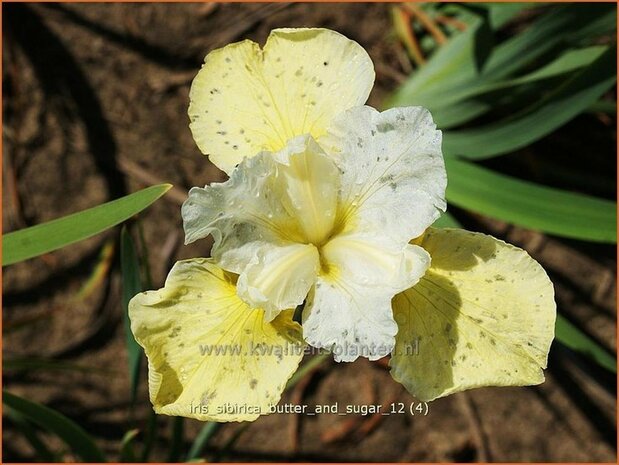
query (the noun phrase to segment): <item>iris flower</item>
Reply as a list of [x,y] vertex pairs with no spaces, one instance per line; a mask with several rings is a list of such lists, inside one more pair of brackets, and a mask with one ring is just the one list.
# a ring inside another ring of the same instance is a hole
[[[364,105],[374,82],[373,62],[359,44],[327,29],[280,29],[272,32],[263,49],[248,40],[210,52],[192,85],[189,105],[190,127],[199,149],[230,177],[226,182],[191,189],[182,211],[187,244],[212,234],[215,241],[210,257],[181,261],[173,267],[162,290],[141,293],[132,299],[129,310],[134,334],[148,356],[150,397],[156,412],[217,421],[248,421],[270,412],[301,360],[305,345],[332,351],[336,361],[353,361],[361,356],[374,360],[390,355],[391,375],[420,400],[430,400],[466,389],[482,386],[528,385],[541,383],[554,330],[555,310],[553,286],[541,266],[520,249],[489,236],[456,229],[436,229],[431,226],[445,210],[446,175],[441,149],[441,136],[428,111],[420,107],[393,108],[382,113]],[[301,310],[300,324],[293,316],[296,308]]]

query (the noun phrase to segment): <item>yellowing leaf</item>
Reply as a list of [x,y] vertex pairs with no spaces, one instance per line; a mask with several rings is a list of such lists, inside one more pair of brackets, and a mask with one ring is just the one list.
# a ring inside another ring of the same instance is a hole
[[263,310],[250,308],[236,296],[235,276],[220,269],[207,259],[192,259],[176,263],[168,277],[164,288],[139,294],[131,300],[129,310],[132,330],[138,342],[145,350],[149,363],[149,388],[151,401],[157,413],[214,421],[243,421],[256,419],[259,415],[268,414],[270,407],[278,402],[288,380],[296,370],[303,355],[303,346],[300,326],[292,320],[292,310],[284,311],[270,323],[265,323]]
[[436,229],[430,228],[420,244],[431,254],[432,264],[425,276],[412,288],[396,296],[393,302],[394,314],[399,329],[390,365],[392,376],[418,398],[426,401],[467,389],[484,386],[513,386],[539,384],[544,380],[542,369],[546,368],[547,356],[554,333],[556,310],[553,287],[543,268],[524,251],[490,236],[456,229]]

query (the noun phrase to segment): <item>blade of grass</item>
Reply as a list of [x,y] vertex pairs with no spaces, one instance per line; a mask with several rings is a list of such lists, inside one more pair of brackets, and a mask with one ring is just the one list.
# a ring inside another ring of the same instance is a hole
[[593,360],[600,365],[613,373],[617,373],[617,367],[616,358],[611,355],[603,348],[581,331],[564,317],[558,313],[556,323],[556,338],[569,348],[585,355]]
[[99,260],[88,279],[76,294],[76,298],[82,300],[86,299],[90,295],[102,284],[108,274],[114,260],[116,243],[114,239],[110,239],[104,244],[100,254]]
[[437,14],[434,19],[439,23],[442,24],[448,28],[462,32],[467,29],[467,24],[455,18],[447,16],[441,14]]
[[598,113],[596,112],[603,113],[613,115],[617,113],[617,103],[612,101],[606,100],[600,100],[591,104],[587,110],[589,112]]
[[[475,41],[476,35],[482,24],[481,17],[470,15],[463,20],[468,26],[466,30],[453,37],[435,52],[423,67],[413,73],[409,79],[399,87],[391,97],[387,99],[386,108],[396,106],[421,105],[425,94],[440,95],[444,89],[470,79],[477,74],[475,68],[471,66],[475,59]],[[397,28],[396,18],[394,16],[394,24]]]
[[[568,4],[551,8],[520,33],[498,45],[488,60],[487,66],[483,73],[483,78],[501,78],[508,76],[533,62],[560,44],[573,44],[575,35],[580,33],[601,18],[614,18],[616,14],[616,7],[603,4]],[[590,32],[595,38],[605,33],[604,29]]]
[[252,423],[246,422],[241,425],[238,428],[230,438],[224,444],[221,448],[215,455],[211,462],[214,463],[220,462],[225,455],[234,445],[240,438],[243,433],[248,429],[251,424]]
[[142,275],[144,278],[143,283],[147,289],[151,289],[153,287],[153,283],[152,276],[149,264],[150,263],[149,256],[149,251],[146,242],[144,233],[144,229],[141,221],[137,221],[138,234],[139,242],[141,253],[141,257],[140,264],[141,262]]
[[523,100],[522,93],[529,94],[547,95],[557,91],[557,83],[548,80],[566,75],[569,80],[575,75],[574,71],[581,69],[589,65],[599,57],[609,47],[603,46],[593,46],[567,51],[546,65],[522,76],[511,79],[487,82],[483,80],[445,93],[439,97],[432,95],[418,96],[413,103],[428,108],[438,126],[443,130],[465,123],[486,113],[499,106],[504,106],[507,102],[513,107]]
[[586,195],[568,192],[540,185],[497,173],[469,162],[449,157],[445,159],[449,181],[446,194],[448,201],[456,206],[525,227],[542,231],[560,236],[597,242],[616,243],[616,203]]
[[143,290],[140,275],[140,265],[133,241],[125,226],[121,231],[121,262],[123,317],[124,324],[126,345],[128,353],[129,374],[131,383],[131,411],[132,413],[137,396],[142,355],[141,347],[137,343],[131,331],[128,309],[129,302],[131,298]]
[[219,429],[221,425],[220,423],[212,422],[207,422],[196,437],[188,453],[187,460],[189,462],[200,458],[206,446],[211,438]]
[[286,390],[291,388],[295,386],[304,376],[324,363],[331,355],[331,353],[320,353],[312,358],[301,366],[293,375],[289,380],[286,386]]
[[139,433],[139,429],[133,429],[126,432],[122,439],[119,457],[121,463],[133,463],[138,462],[137,457],[135,453],[134,442],[135,439]]
[[520,15],[523,11],[539,7],[542,3],[476,3],[475,6],[487,8],[489,13],[489,23],[493,30],[497,30],[501,28],[506,24]]
[[2,242],[2,249],[3,253],[2,262],[3,266],[15,263],[44,254],[95,235],[122,222],[146,208],[172,187],[168,183],[150,187],[129,195],[83,211],[41,224],[3,235]]
[[63,415],[47,407],[16,396],[6,391],[3,391],[3,403],[16,411],[28,420],[53,433],[65,442],[71,449],[76,454],[86,462],[106,462],[105,456],[86,432],[74,422]]

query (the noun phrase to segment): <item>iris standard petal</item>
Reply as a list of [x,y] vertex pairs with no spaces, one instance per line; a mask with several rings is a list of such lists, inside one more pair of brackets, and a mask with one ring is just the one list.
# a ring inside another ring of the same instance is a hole
[[350,109],[337,117],[330,126],[328,135],[323,138],[321,145],[325,151],[335,159],[341,172],[341,188],[340,203],[345,209],[340,218],[341,223],[358,231],[374,232],[379,231],[399,242],[406,242],[419,235],[436,220],[445,209],[446,172],[441,150],[441,132],[437,130],[428,111],[420,107],[394,108],[381,113],[371,107],[363,106]]
[[256,43],[246,40],[208,53],[204,64],[191,86],[189,111],[191,132],[200,150],[218,167],[229,174],[244,157],[250,157],[263,150],[276,151],[284,147],[290,138],[308,133],[318,139],[325,134],[327,126],[335,115],[349,108],[365,103],[374,82],[373,64],[366,51],[357,43],[334,31],[316,28],[302,29],[277,29],[272,31],[263,50]]

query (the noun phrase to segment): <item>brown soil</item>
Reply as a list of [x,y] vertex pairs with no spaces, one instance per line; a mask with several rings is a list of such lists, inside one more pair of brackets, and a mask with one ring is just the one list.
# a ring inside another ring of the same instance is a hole
[[[154,286],[160,286],[171,264],[177,259],[208,255],[208,241],[182,247],[179,202],[189,187],[224,179],[223,174],[200,155],[190,135],[186,113],[189,84],[207,51],[246,37],[263,43],[272,27],[324,26],[337,30],[365,46],[376,64],[378,79],[369,104],[377,106],[403,74],[391,30],[388,4],[65,4],[3,4],[3,103],[3,227],[5,232],[68,214],[160,181],[171,182],[179,189],[141,215]],[[361,417],[273,415],[255,421],[220,459],[240,461],[581,461],[612,462],[616,460],[616,379],[561,345],[554,344],[544,385],[530,388],[487,388],[459,394],[430,403],[428,416],[395,415],[381,419]],[[118,237],[116,230],[48,255],[6,268],[3,277],[4,360],[20,357],[55,358],[95,369],[88,372],[40,370],[4,372],[5,389],[60,410],[93,434],[112,460],[117,459],[122,435],[130,428],[127,365],[121,314],[118,260],[113,261],[111,272],[84,299],[75,297],[99,262],[102,246]],[[468,227],[493,234],[527,249],[549,272],[555,284],[560,311],[615,353],[616,249],[551,238],[456,211]],[[413,401],[380,364],[360,360],[352,364],[328,364],[283,400],[309,404],[384,404]],[[529,149],[531,153],[569,150],[573,129],[596,133],[606,188],[598,183],[596,194],[614,197],[615,124],[584,115],[568,128]],[[4,461],[32,461],[34,453],[7,420],[3,439]],[[160,435],[152,459],[166,460],[172,422],[163,417],[159,421]],[[231,423],[219,430],[206,454],[211,459],[241,427]],[[143,385],[136,414],[138,428],[144,428],[150,407]],[[187,448],[201,427],[198,421],[186,420],[185,442]]]

